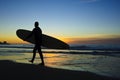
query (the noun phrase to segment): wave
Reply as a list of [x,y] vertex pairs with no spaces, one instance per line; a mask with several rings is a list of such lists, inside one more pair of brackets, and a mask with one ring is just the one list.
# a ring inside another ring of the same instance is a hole
[[29,49],[33,48],[34,45],[32,44],[7,44],[3,45],[0,45],[0,48],[31,48]]
[[[55,53],[70,54],[87,54],[98,55],[102,55],[115,56],[115,58],[117,54],[117,57],[120,57],[120,51],[118,50],[113,50],[109,49],[111,50],[106,50],[92,49],[88,49],[84,50],[86,49],[80,50],[71,49],[69,50],[63,50],[51,49],[47,49],[43,48],[42,51],[44,53]],[[34,46],[35,45],[29,44],[14,44],[12,45],[0,45],[0,53],[32,53],[33,50],[32,50]]]

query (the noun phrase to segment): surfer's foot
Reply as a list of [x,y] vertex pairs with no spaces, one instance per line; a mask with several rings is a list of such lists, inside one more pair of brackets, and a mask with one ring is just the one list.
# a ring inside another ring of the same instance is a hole
[[40,64],[43,66],[45,66],[45,64],[43,63]]
[[46,65],[43,63],[38,64],[44,66]]
[[29,62],[33,63],[32,59],[31,61],[30,59]]

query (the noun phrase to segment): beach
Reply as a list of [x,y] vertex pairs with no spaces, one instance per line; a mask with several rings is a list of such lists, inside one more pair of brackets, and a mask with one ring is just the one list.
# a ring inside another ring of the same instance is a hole
[[115,78],[110,77],[106,77],[104,76],[98,75],[94,73],[82,71],[76,71],[61,69],[55,68],[51,68],[46,66],[31,64],[19,63],[7,60],[1,60],[0,63],[0,76],[1,76],[0,78],[3,80],[9,80],[7,79],[12,80],[120,80]]
[[[103,51],[97,50],[99,51],[89,50],[62,50],[46,49],[42,49],[44,57],[45,65],[45,66],[40,65],[41,61],[39,57],[39,54],[36,55],[36,60],[35,58],[34,64],[31,63],[27,60],[30,60],[32,56],[32,46],[28,45],[2,45],[0,48],[0,78],[4,80],[9,80],[7,79],[14,80],[120,80],[120,74],[119,70],[120,65],[118,64],[120,60],[120,56],[118,51],[106,51],[108,52],[101,50]],[[94,53],[97,52],[96,54]]]

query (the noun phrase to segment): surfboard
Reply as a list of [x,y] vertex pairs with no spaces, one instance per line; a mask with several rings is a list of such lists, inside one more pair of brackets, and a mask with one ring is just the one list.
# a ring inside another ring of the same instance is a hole
[[[42,34],[42,46],[50,49],[69,49],[69,45],[66,43],[58,39],[51,36],[45,35],[47,34]],[[16,31],[16,35],[21,39],[31,43],[34,44],[35,44],[35,42],[34,35],[31,36],[31,37],[26,40],[25,40],[26,38],[32,31],[23,29],[19,29]]]

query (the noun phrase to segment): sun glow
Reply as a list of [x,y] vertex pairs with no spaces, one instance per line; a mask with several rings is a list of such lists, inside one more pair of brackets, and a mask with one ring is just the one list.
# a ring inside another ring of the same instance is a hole
[[[114,41],[119,42],[118,40],[120,39],[120,35],[91,35],[87,36],[75,37],[68,37],[56,36],[54,37],[68,44],[80,44],[84,43],[82,44],[93,43],[97,43],[102,42],[103,43],[108,41],[112,43],[113,42],[114,44]],[[29,42],[24,41],[20,39],[16,36],[0,36],[0,42],[2,42],[6,41],[7,43],[16,44],[29,44]]]
[[25,44],[28,43],[14,36],[12,37],[8,36],[10,37],[6,36],[3,36],[5,37],[0,37],[0,42],[2,42],[6,41],[7,43],[14,44]]

